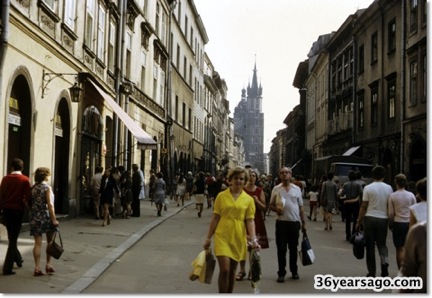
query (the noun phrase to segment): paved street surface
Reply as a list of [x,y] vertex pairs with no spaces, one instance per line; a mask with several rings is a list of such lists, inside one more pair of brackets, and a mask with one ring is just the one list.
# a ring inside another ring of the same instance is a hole
[[[184,208],[171,204],[166,212],[162,212],[162,217],[157,217],[155,207],[150,205],[150,201],[142,201],[141,217],[128,219],[113,218],[111,225],[105,227],[101,226],[102,221],[91,218],[81,218],[61,221],[60,227],[62,232],[65,251],[60,260],[54,260],[55,274],[50,276],[33,277],[34,264],[32,254],[33,240],[25,226],[19,241],[19,248],[24,258],[24,267],[13,269],[18,273],[13,276],[0,276],[0,293],[51,293],[74,294],[80,293],[93,294],[111,293],[170,294],[217,294],[218,264],[215,270],[211,285],[188,280],[192,261],[201,250],[205,238],[211,215],[211,209],[205,209],[202,217],[198,219],[194,204],[188,200]],[[260,293],[316,293],[329,294],[330,290],[318,290],[314,288],[314,275],[319,274],[331,274],[336,277],[351,276],[363,276],[367,274],[365,260],[356,260],[352,253],[352,246],[344,238],[344,224],[338,215],[334,217],[333,231],[325,231],[321,215],[317,222],[307,222],[308,234],[316,256],[316,262],[312,265],[304,267],[299,263],[300,280],[291,280],[288,272],[285,283],[276,283],[277,262],[274,235],[275,216],[273,212],[266,220],[267,231],[270,239],[270,248],[261,251],[262,278],[259,285]],[[394,248],[389,234],[387,244],[389,251],[390,277],[395,277],[397,273]],[[241,294],[253,294],[250,281],[246,279],[235,284],[234,293]],[[4,234],[0,232],[0,265],[2,266],[7,243]],[[375,293],[371,290],[341,290],[337,293]],[[42,257],[42,266],[46,265]],[[391,292],[387,290],[382,293]]]

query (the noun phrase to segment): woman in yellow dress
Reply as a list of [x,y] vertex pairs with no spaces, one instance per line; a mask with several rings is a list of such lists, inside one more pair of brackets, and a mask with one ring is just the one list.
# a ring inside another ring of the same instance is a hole
[[246,229],[252,240],[251,244],[252,248],[260,248],[256,237],[254,219],[255,211],[255,201],[243,189],[249,175],[248,171],[241,167],[236,167],[228,172],[228,179],[231,186],[218,194],[214,206],[213,215],[208,229],[207,238],[204,243],[204,249],[209,249],[211,242],[211,238],[214,234],[214,253],[217,257],[220,271],[218,281],[219,293],[232,293],[234,288],[235,278],[238,263],[243,260],[246,260],[247,254]]

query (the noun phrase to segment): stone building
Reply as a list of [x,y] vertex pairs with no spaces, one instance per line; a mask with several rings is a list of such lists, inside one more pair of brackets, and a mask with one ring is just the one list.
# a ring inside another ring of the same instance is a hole
[[264,114],[262,111],[262,95],[263,87],[258,83],[256,63],[253,72],[252,83],[248,85],[247,90],[242,89],[241,100],[234,110],[235,133],[236,133],[242,136],[244,140],[245,162],[249,163],[261,173],[265,172],[265,160],[263,152],[264,140]]
[[[32,179],[33,171],[40,166],[50,167],[53,174],[51,179],[56,199],[55,208],[58,213],[75,215],[87,212],[91,201],[90,182],[95,166],[109,167],[123,165],[129,170],[134,162],[144,171],[146,182],[150,169],[163,172],[169,182],[175,171],[198,170],[203,164],[202,159],[205,154],[205,128],[211,118],[219,125],[214,131],[228,132],[229,104],[223,91],[226,85],[219,76],[211,76],[217,96],[206,102],[204,94],[205,45],[208,39],[203,23],[192,0],[152,0],[76,1],[70,0],[48,1],[30,1],[4,0],[0,14],[2,45],[0,49],[0,95],[4,102],[0,106],[0,129],[5,137],[1,140],[4,151],[0,158],[0,168],[6,174],[10,160],[18,156],[25,161],[25,173]],[[223,143],[216,158],[222,158],[230,147]],[[212,118],[212,112],[220,110],[219,104],[225,108],[220,116]]]
[[[384,165],[387,170],[386,182],[392,185],[393,177],[400,172],[405,173],[409,179],[415,181],[426,176],[426,150],[427,139],[426,135],[427,87],[426,1],[376,0],[366,9],[362,9],[349,16],[337,31],[319,37],[312,47],[308,60],[309,68],[297,68],[296,78],[306,78],[295,80],[294,86],[300,90],[300,104],[287,117],[293,125],[302,121],[293,114],[301,104],[303,97],[301,90],[306,90],[306,104],[303,110],[305,114],[306,150],[312,154],[312,170],[315,159],[331,155],[351,155],[360,157],[375,165]],[[298,134],[287,125],[286,147]],[[279,147],[279,138],[273,146]]]

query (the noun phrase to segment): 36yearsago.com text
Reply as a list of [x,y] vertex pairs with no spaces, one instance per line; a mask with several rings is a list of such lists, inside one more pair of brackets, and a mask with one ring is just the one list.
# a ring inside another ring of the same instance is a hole
[[423,280],[419,277],[397,277],[393,278],[387,277],[336,277],[332,275],[314,275],[314,289],[321,289],[330,290],[335,293],[339,290],[357,290],[361,289],[368,290],[373,290],[376,292],[380,292],[388,289],[395,290],[402,289],[406,290],[411,289],[421,289]]

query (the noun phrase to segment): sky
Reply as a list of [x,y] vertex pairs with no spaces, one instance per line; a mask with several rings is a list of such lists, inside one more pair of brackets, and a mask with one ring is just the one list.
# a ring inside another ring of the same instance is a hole
[[264,136],[264,152],[269,153],[271,142],[276,136],[277,131],[285,127],[284,120],[287,116],[299,102],[298,88],[293,87],[293,81],[299,63],[306,60],[313,43],[321,35],[337,31],[346,19],[357,10],[369,7],[374,0],[199,0],[193,0],[205,27],[209,41],[204,47],[218,74],[225,80],[228,87],[228,98],[232,118],[234,110],[241,98],[241,90],[247,87],[252,79],[254,66],[256,62],[258,82],[262,84],[263,90]]

